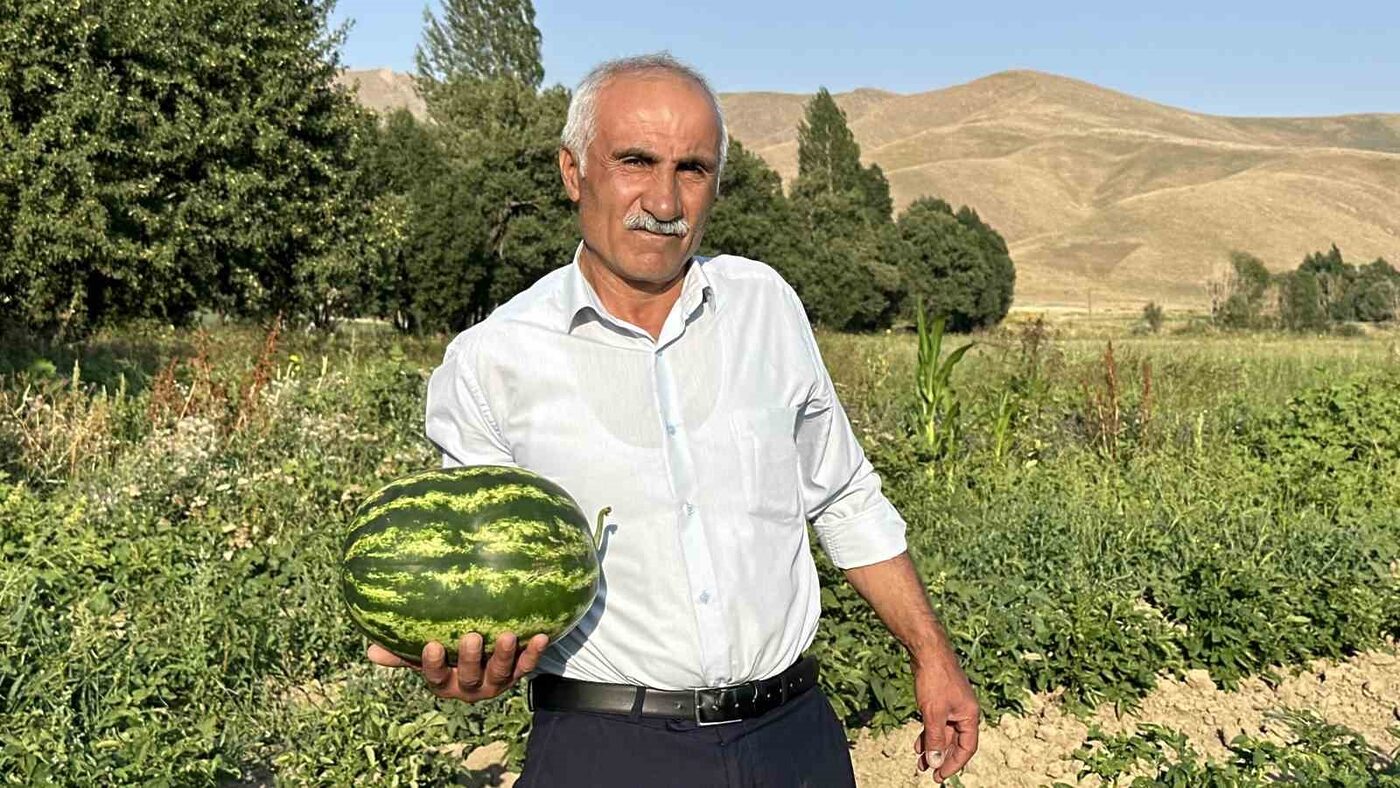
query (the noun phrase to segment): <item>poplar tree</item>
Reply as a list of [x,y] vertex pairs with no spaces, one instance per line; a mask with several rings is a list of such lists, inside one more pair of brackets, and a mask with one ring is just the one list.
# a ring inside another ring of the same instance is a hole
[[540,52],[542,36],[534,23],[535,13],[531,0],[443,0],[441,17],[435,15],[430,8],[425,8],[423,39],[416,51],[416,64],[420,78],[432,83],[441,83],[462,76],[480,79],[511,78],[536,89],[543,82],[544,73]]
[[888,185],[878,167],[861,167],[859,148],[847,124],[846,116],[824,87],[808,103],[798,129],[798,175],[792,190],[792,209],[796,219],[796,253],[790,277],[814,323],[846,331],[888,326],[898,307],[903,289],[899,268],[892,261],[898,248],[890,216],[891,204]]

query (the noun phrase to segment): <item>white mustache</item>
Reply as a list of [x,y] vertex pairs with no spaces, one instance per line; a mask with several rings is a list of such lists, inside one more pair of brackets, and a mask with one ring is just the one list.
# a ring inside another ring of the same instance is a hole
[[667,221],[659,220],[648,212],[644,211],[626,216],[623,225],[630,230],[645,230],[652,233],[664,235],[685,236],[690,230],[690,224],[683,218]]

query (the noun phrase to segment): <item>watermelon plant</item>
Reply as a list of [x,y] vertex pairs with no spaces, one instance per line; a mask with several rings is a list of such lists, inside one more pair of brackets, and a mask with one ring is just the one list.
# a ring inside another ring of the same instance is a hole
[[599,513],[596,534],[590,534],[585,516],[564,488],[535,473],[515,467],[482,465],[419,472],[391,482],[370,496],[358,509],[342,548],[342,588],[352,622],[371,639],[405,659],[417,660],[427,642],[440,641],[454,663],[459,638],[472,631],[480,634],[488,650],[501,633],[514,632],[522,641],[542,632],[553,641],[571,629],[589,609],[597,593],[600,569],[594,539],[600,537],[606,509]]

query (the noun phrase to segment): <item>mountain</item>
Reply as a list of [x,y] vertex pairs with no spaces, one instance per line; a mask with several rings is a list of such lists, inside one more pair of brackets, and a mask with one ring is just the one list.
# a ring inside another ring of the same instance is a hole
[[426,105],[417,91],[412,77],[386,68],[368,70],[343,70],[336,79],[334,83],[354,91],[360,104],[377,112],[384,113],[403,107],[420,120],[426,117]]
[[[974,208],[1007,238],[1017,269],[1017,306],[1138,306],[1151,299],[1172,307],[1200,307],[1206,301],[1204,283],[1222,267],[1231,248],[1251,251],[1276,270],[1295,268],[1306,253],[1336,243],[1350,261],[1368,261],[1380,255],[1400,265],[1400,113],[1313,118],[1236,118],[1207,115],[1157,104],[1077,80],[1031,71],[1008,71],[945,89],[907,95],[865,88],[837,95],[867,162],[878,162],[890,181],[897,209],[925,193]],[[790,181],[796,170],[796,127],[808,95],[756,92],[721,95],[730,132]]]

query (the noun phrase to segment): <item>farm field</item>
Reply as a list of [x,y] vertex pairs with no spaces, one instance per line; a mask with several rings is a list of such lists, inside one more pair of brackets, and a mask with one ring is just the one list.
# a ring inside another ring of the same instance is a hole
[[[1184,785],[1254,785],[1280,776],[1302,784],[1397,785],[1400,697],[1392,646],[1400,633],[1400,333],[1304,338],[1281,334],[1135,333],[1126,318],[1041,321],[1023,313],[993,334],[945,338],[944,351],[973,340],[946,393],[959,415],[939,422],[937,445],[914,422],[917,343],[910,333],[821,336],[823,353],[854,426],[908,524],[911,551],[982,700],[991,742],[1052,718],[1074,741],[1056,742],[1058,759],[1085,741],[1094,720],[1106,731],[1054,777],[1091,784],[1133,770]],[[448,337],[402,338],[372,324],[346,323],[332,335],[216,325],[197,333],[151,327],[97,335],[77,349],[5,340],[0,360],[0,781],[12,784],[492,784],[517,761],[528,720],[520,694],[472,707],[435,701],[416,680],[371,668],[340,604],[336,560],[342,531],[357,503],[380,483],[438,462],[421,428],[423,389]],[[823,662],[823,683],[856,742],[858,769],[869,785],[899,785],[913,708],[905,661],[867,607],[819,552],[825,618],[813,650]],[[1134,739],[1111,711],[1156,720],[1162,698],[1182,698],[1185,686],[1201,711],[1246,695],[1291,716],[1261,732],[1251,716],[1233,750],[1198,730],[1147,729]],[[991,755],[966,784],[997,785],[1017,767]],[[506,744],[505,763],[482,771],[461,756],[493,742]],[[1368,710],[1335,720],[1328,698],[1352,690]]]

